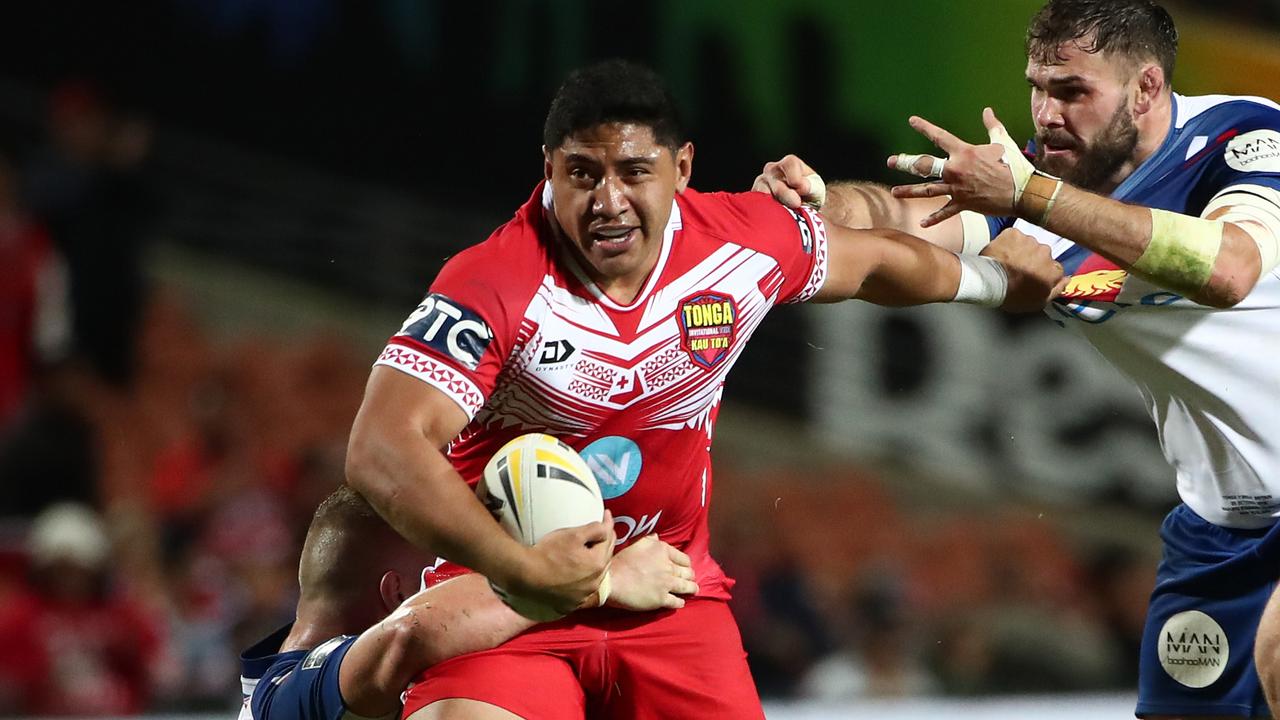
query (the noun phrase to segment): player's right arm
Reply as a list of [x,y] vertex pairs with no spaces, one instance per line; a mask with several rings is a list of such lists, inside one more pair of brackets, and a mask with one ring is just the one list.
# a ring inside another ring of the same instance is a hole
[[[825,197],[821,205],[822,216],[831,224],[858,229],[883,228],[911,234],[953,252],[978,252],[991,237],[985,219],[975,214],[967,214],[927,228],[922,228],[920,223],[946,204],[945,198],[923,198],[901,199],[893,196],[889,187],[869,182],[844,181],[825,185]],[[809,177],[816,172],[796,155],[788,155],[779,160],[767,163],[751,189],[770,195],[787,207],[796,209],[813,198]]]
[[611,555],[614,538],[612,527],[600,522],[550,533],[533,548],[526,548],[503,531],[441,451],[466,426],[468,419],[457,403],[435,387],[387,366],[374,366],[350,436],[346,467],[348,482],[360,492],[390,525],[416,546],[480,572],[513,593],[543,601],[564,612],[577,608],[594,595]]

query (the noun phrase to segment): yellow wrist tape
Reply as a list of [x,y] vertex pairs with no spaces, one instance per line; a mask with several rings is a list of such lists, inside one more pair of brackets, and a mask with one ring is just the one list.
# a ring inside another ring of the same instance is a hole
[[1187,296],[1193,295],[1203,288],[1210,278],[1222,245],[1223,223],[1152,208],[1152,234],[1148,246],[1132,267],[1133,271],[1160,286]]

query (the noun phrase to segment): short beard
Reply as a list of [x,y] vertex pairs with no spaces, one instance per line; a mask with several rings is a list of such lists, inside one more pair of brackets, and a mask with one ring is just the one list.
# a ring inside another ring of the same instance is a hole
[[1081,149],[1076,162],[1049,161],[1044,157],[1046,132],[1037,133],[1036,152],[1036,166],[1046,172],[1059,176],[1070,184],[1083,189],[1097,191],[1108,185],[1111,179],[1123,164],[1130,160],[1138,143],[1138,129],[1129,112],[1126,104],[1122,102],[1108,124],[1093,142]]

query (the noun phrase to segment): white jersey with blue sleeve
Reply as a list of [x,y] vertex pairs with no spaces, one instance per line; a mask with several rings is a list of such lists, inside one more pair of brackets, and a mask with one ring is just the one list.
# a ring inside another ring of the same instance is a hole
[[[990,219],[992,235],[1011,225],[1049,246],[1072,280],[1061,298],[1050,306],[1049,316],[1082,335],[1136,383],[1157,426],[1163,453],[1174,469],[1180,498],[1203,518],[1219,526],[1260,529],[1273,523],[1280,510],[1280,378],[1275,359],[1280,356],[1280,271],[1271,268],[1242,302],[1230,309],[1208,308],[1135,276],[1084,247],[1021,220]],[[1262,200],[1263,211],[1270,212],[1280,190],[1280,106],[1261,98],[1222,96],[1187,97],[1175,94],[1172,127],[1164,143],[1111,194],[1112,199],[1199,217],[1215,198],[1241,192]]]

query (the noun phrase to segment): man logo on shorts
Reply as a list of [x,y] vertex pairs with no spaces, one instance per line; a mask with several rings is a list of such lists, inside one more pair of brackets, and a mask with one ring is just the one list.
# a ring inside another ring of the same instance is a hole
[[1215,682],[1224,672],[1229,656],[1229,646],[1227,636],[1219,624],[1210,616],[1200,611],[1192,610],[1178,613],[1169,618],[1160,631],[1158,643],[1158,657],[1162,667],[1177,682],[1190,688],[1204,688]]

